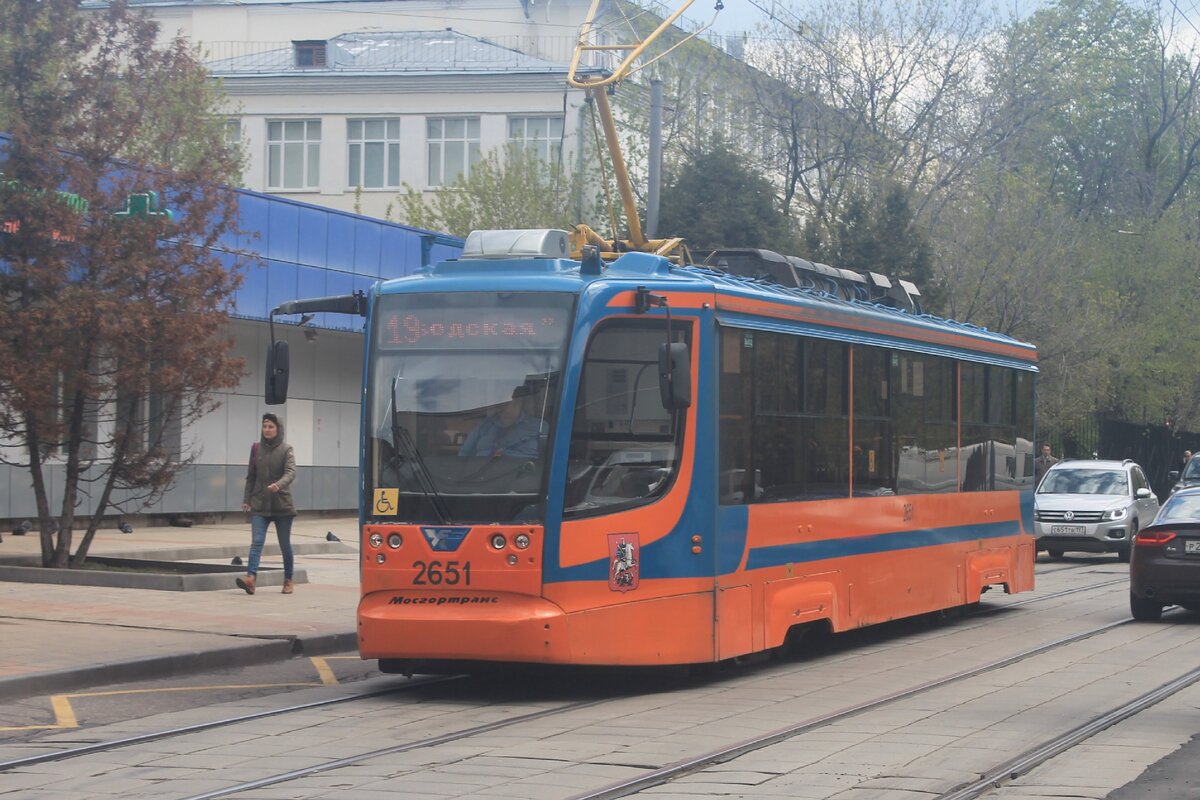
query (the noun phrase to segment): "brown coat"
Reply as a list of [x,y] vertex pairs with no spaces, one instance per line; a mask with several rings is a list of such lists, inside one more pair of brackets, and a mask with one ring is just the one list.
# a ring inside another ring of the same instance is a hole
[[[272,440],[260,439],[253,468],[249,470],[245,485],[243,503],[250,506],[251,513],[266,516],[294,516],[296,512],[290,489],[296,475],[293,447],[285,442],[283,425],[280,421],[277,436]],[[279,492],[271,493],[267,487],[273,483],[279,485]]]

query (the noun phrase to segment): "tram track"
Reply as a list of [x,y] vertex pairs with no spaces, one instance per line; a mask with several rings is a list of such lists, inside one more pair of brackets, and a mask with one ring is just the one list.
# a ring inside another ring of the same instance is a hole
[[984,772],[979,779],[938,796],[933,800],[973,800],[1021,776],[1101,732],[1143,711],[1200,681],[1200,667],[1162,684],[1130,701],[1103,713],[1072,729],[1044,741],[1014,758],[1007,760]]
[[49,763],[149,742],[191,734],[242,723],[308,710],[409,691],[463,679],[466,676],[438,676],[417,678],[400,686],[395,686],[240,715],[126,737],[121,739],[99,742],[12,759],[0,761],[0,773],[37,764]]
[[1127,564],[1121,562],[1103,561],[1086,561],[1076,563],[1058,564],[1050,568],[1045,568],[1044,564],[1037,564],[1036,575],[1040,576],[1086,569],[1094,569],[1098,567],[1111,566],[1125,567],[1127,569]]
[[612,800],[668,783],[812,731],[897,702],[991,672],[1084,640],[1132,623],[1133,619],[1125,619],[1062,638],[993,662],[946,676],[906,689],[891,693],[724,747],[715,749],[628,780],[610,784],[597,790],[573,795],[569,800]]
[[[420,677],[402,685],[309,702],[150,732],[103,742],[98,742],[0,761],[0,773],[35,765],[54,762],[160,740],[172,738],[288,714],[415,690],[467,679],[467,675]],[[1128,580],[1121,578],[1062,590],[971,611],[964,618],[981,617],[1002,612],[1015,607],[1044,602],[1084,592],[1108,587]],[[453,741],[454,733],[426,741],[399,745],[403,751]],[[546,710],[545,715],[554,714],[591,704],[598,701],[586,701],[581,704],[570,705]],[[473,729],[473,733],[458,734],[457,739],[485,732]],[[507,724],[531,720],[523,717],[510,720]],[[317,771],[323,771],[336,767],[323,766]],[[302,771],[295,778],[311,773]],[[994,665],[983,670],[999,668]]]
[[1028,597],[998,606],[991,607],[979,613],[993,613],[998,611],[1054,599],[1100,588],[1104,588],[1123,583],[1128,583],[1128,576],[1118,578],[1084,586],[1065,589],[1034,597]]
[[611,698],[602,698],[565,704],[558,707],[532,712],[509,719],[489,723],[427,739],[407,742],[283,773],[188,797],[183,800],[210,800],[283,783],[293,780],[361,763],[367,760],[455,742],[514,726],[600,705],[606,702]]
[[[903,700],[982,675],[1096,636],[1132,623],[1131,618],[1095,627],[979,666],[894,692],[724,747],[646,773],[638,777],[572,796],[569,800],[611,800],[667,783],[811,731]],[[607,699],[594,699],[561,706],[426,739],[406,742],[257,779],[186,797],[181,800],[213,800],[361,764],[370,760],[405,752],[464,741],[473,737],[576,710],[604,704]]]

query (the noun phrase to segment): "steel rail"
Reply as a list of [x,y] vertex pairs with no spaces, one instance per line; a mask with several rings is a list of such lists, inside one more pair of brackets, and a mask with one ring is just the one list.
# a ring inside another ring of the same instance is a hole
[[401,692],[462,679],[466,676],[455,675],[415,679],[403,685],[283,707],[169,729],[142,734],[105,742],[100,742],[18,758],[0,762],[0,773],[17,768],[57,761],[142,743],[194,733],[274,716]]
[[960,681],[981,675],[1092,637],[1131,623],[1133,619],[1126,619],[1056,640],[988,664],[957,673],[867,701],[730,745],[709,751],[701,755],[680,761],[631,779],[611,784],[594,791],[574,795],[568,800],[611,800],[670,782],[680,777],[698,772],[712,765],[719,764],[842,720]]
[[977,780],[944,794],[937,796],[934,800],[972,800],[997,787],[1024,774],[1097,734],[1145,710],[1200,680],[1199,667],[1085,723],[1056,737],[1049,739],[1024,753],[989,770]]
[[409,742],[330,761],[304,768],[187,797],[182,800],[210,800],[281,783],[319,773],[359,763],[370,759],[448,743],[512,726],[598,705],[608,702],[609,698],[583,701],[521,715],[510,719],[493,722],[419,741]]
[[1128,577],[1122,577],[1102,582],[1058,591],[1036,597],[1030,597],[1000,606],[989,607],[987,611],[978,613],[992,613],[996,611],[1043,601],[1082,592],[1128,582]]

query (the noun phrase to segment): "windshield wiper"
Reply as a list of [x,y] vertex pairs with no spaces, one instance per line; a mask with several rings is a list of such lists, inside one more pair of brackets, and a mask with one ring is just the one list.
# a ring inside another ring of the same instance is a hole
[[400,422],[396,393],[397,379],[393,378],[391,386],[391,429],[393,450],[397,459],[403,455],[412,466],[417,478],[417,482],[422,492],[433,508],[441,524],[451,523],[452,519],[444,499],[437,489],[434,481],[419,451],[406,428]]

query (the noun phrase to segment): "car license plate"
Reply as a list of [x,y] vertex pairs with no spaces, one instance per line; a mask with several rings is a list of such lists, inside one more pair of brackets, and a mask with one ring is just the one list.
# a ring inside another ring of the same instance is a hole
[[1200,553],[1200,540],[1186,540],[1184,544],[1184,553]]
[[1087,532],[1085,526],[1077,525],[1052,525],[1050,531],[1052,535],[1083,535]]

